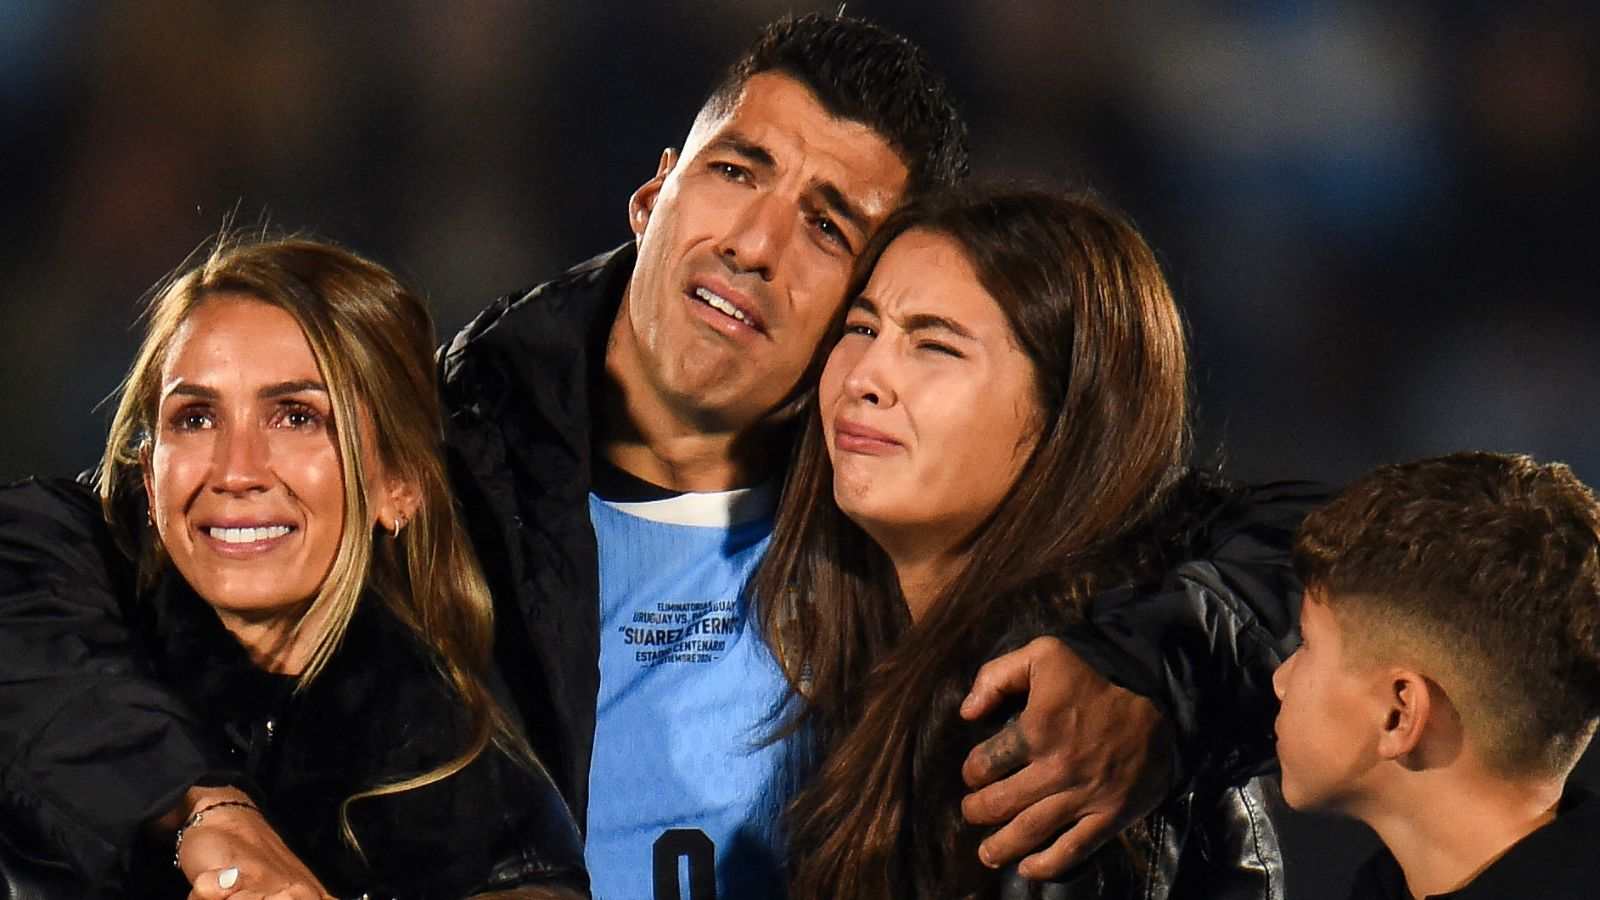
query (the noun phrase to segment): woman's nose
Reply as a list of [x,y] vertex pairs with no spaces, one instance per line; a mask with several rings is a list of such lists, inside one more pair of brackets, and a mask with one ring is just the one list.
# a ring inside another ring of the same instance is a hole
[[225,427],[219,434],[216,449],[216,465],[214,482],[218,490],[233,493],[264,489],[270,481],[268,460],[270,455],[267,438],[254,428]]
[[896,377],[895,368],[887,342],[879,339],[858,359],[845,379],[845,389],[852,398],[879,407],[894,405],[897,399],[897,393],[894,388]]

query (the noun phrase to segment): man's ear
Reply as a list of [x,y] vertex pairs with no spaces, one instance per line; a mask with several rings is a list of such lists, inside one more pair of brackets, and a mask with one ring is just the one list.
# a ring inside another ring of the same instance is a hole
[[655,176],[643,184],[630,196],[628,205],[629,217],[629,225],[637,240],[642,236],[666,177],[674,167],[678,159],[677,151],[672,147],[663,149]]
[[1377,746],[1379,758],[1396,760],[1408,768],[1423,768],[1422,742],[1439,711],[1438,706],[1443,699],[1440,687],[1419,673],[1406,669],[1391,670],[1385,681],[1385,709]]

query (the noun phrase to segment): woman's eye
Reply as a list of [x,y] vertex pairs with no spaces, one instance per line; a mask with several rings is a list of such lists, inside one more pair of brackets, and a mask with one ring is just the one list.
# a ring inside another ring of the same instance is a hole
[[204,410],[186,409],[178,412],[170,419],[171,427],[178,431],[197,431],[210,427],[212,420],[210,413]]
[[932,352],[957,358],[965,358],[961,352],[950,346],[942,343],[930,341],[926,341],[918,344],[918,348]]
[[324,418],[317,410],[301,405],[293,405],[280,409],[276,422],[281,426],[298,430],[305,430],[314,429],[320,426]]
[[860,323],[847,323],[845,326],[845,333],[850,334],[859,335],[871,338],[876,336],[876,331],[872,326]]

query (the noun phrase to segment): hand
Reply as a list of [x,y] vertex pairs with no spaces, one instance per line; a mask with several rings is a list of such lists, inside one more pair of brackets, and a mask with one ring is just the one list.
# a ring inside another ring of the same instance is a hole
[[232,875],[234,885],[232,889],[221,888],[220,884],[227,880],[229,872],[237,873],[238,869],[227,868],[219,870],[209,870],[196,879],[187,900],[210,900],[210,898],[225,897],[229,900],[334,900],[317,887],[305,884],[297,884],[267,893],[239,888],[243,884],[242,877],[237,874]]
[[1057,878],[1119,832],[1154,809],[1168,792],[1173,772],[1171,727],[1150,701],[1110,683],[1056,638],[1041,637],[982,666],[959,711],[964,719],[975,720],[993,712],[1007,694],[1026,693],[1026,704],[1020,715],[970,752],[961,771],[967,786],[975,790],[963,799],[962,814],[971,825],[1005,825],[982,842],[978,851],[983,864],[997,868],[1030,853],[1018,866],[1019,875],[1034,880]]
[[182,871],[191,884],[190,900],[324,900],[330,896],[317,879],[284,843],[257,809],[239,806],[213,806],[220,801],[246,799],[243,793],[231,788],[196,788],[189,791],[184,804],[189,810],[206,810],[200,822],[185,829],[178,859]]

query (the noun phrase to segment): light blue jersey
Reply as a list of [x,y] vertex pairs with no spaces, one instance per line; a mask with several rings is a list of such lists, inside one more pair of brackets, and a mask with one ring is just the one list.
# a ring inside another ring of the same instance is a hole
[[781,896],[777,818],[786,797],[784,747],[762,745],[771,712],[787,691],[784,679],[749,614],[742,590],[768,545],[772,524],[772,490],[693,494],[640,503],[613,503],[590,496],[590,509],[599,544],[601,621],[600,688],[590,783],[586,853],[594,895],[601,900],[699,900]]

